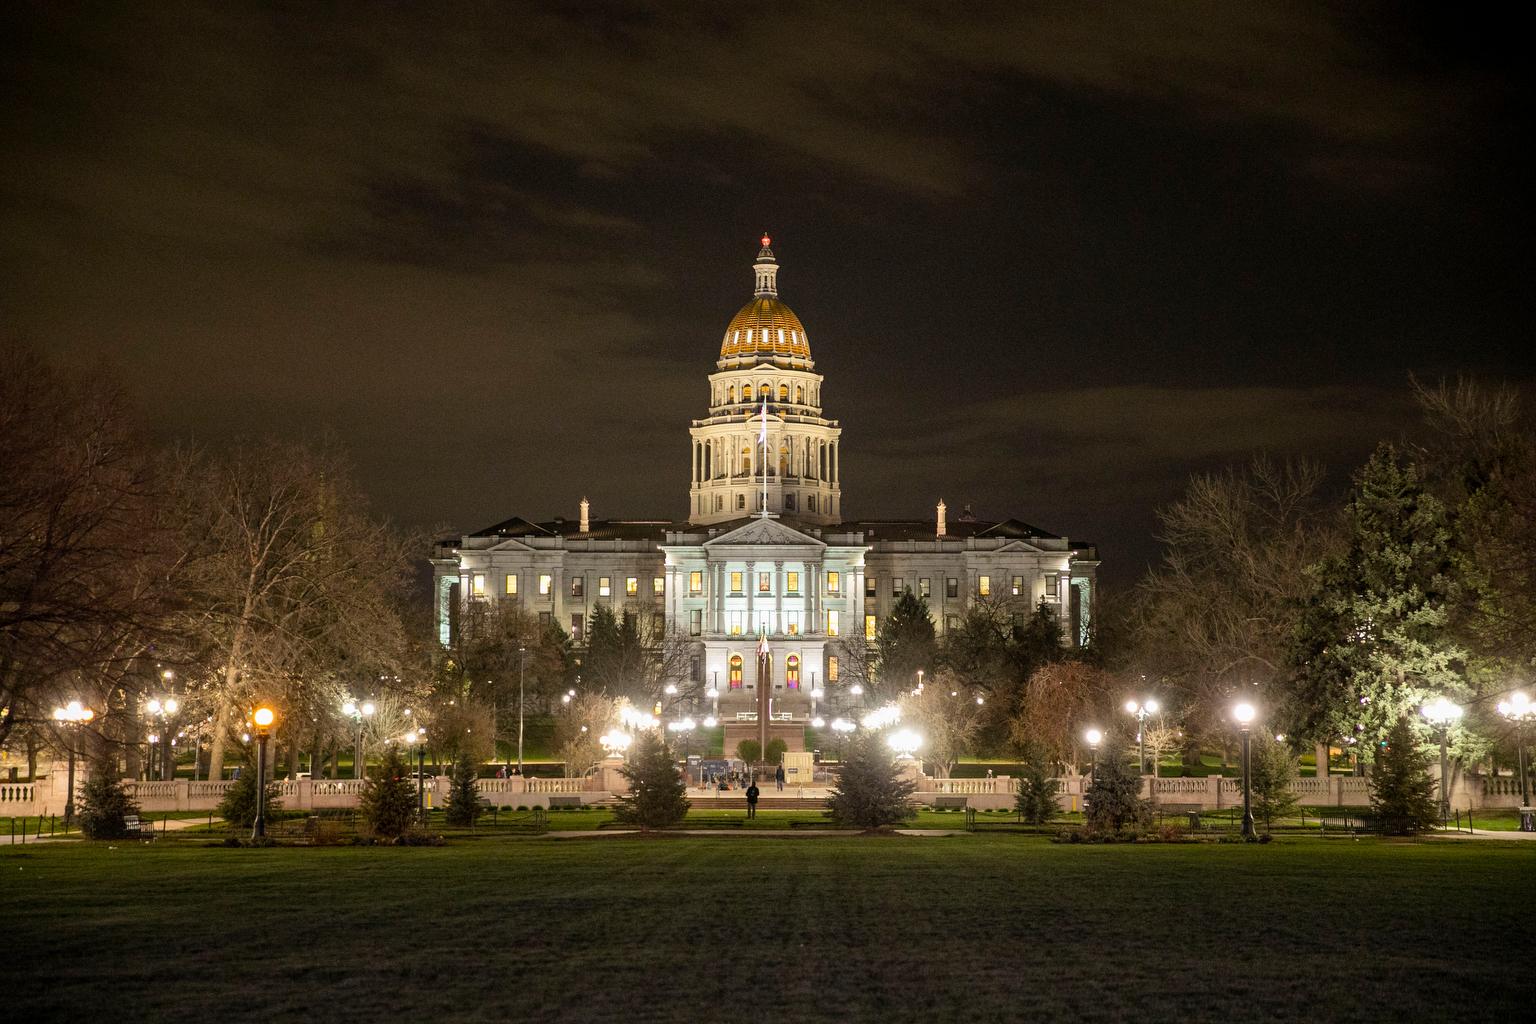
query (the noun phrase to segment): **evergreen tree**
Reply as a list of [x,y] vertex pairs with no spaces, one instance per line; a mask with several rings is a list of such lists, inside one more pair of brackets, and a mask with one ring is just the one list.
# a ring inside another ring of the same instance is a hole
[[[253,827],[256,811],[257,766],[254,748],[247,747],[239,775],[227,789],[217,808],[217,814],[232,827],[239,829],[249,829]],[[266,784],[265,814],[269,817],[280,808],[279,789],[277,783],[269,778]],[[269,763],[268,770],[270,777],[271,767]]]
[[1132,765],[1124,742],[1117,736],[1107,736],[1100,749],[1098,761],[1084,799],[1086,819],[1091,828],[1108,831],[1118,831],[1129,826],[1146,825],[1150,819],[1150,805],[1139,796],[1140,774]]
[[410,770],[396,745],[390,745],[386,750],[382,765],[368,776],[359,799],[359,815],[365,828],[373,835],[388,839],[396,839],[408,833],[417,814],[417,793],[409,776]]
[[1290,658],[1294,679],[1285,715],[1292,733],[1320,739],[1347,735],[1374,746],[1429,693],[1456,695],[1464,690],[1462,669],[1465,655],[1450,639],[1447,618],[1462,589],[1445,506],[1424,489],[1415,466],[1402,463],[1392,445],[1381,445],[1358,475],[1346,513],[1347,551],[1325,559],[1312,569],[1314,587],[1302,610]]
[[103,761],[94,766],[88,774],[81,789],[79,813],[79,822],[83,834],[89,839],[112,839],[127,836],[126,817],[139,814],[139,808],[128,796],[117,776],[115,764]]
[[619,798],[614,811],[614,819],[621,823],[637,825],[644,829],[665,828],[676,824],[684,818],[691,804],[686,797],[686,784],[679,771],[667,744],[658,731],[648,730],[641,734],[635,750],[620,772],[630,784],[629,793]]
[[1435,795],[1436,784],[1429,774],[1430,757],[1419,748],[1410,720],[1405,716],[1392,727],[1383,746],[1378,747],[1375,766],[1369,780],[1373,815],[1387,834],[1407,835],[1432,828],[1440,818]]
[[445,808],[445,818],[448,824],[460,827],[473,826],[478,818],[484,811],[486,805],[477,788],[478,766],[474,759],[466,753],[460,755],[452,766],[450,777],[450,789]]
[[885,745],[881,734],[867,730],[854,735],[839,773],[838,780],[827,801],[829,815],[835,823],[870,829],[905,823],[917,814],[908,799],[915,790],[915,783],[902,777],[901,768]]
[[882,696],[909,691],[916,684],[916,673],[919,669],[934,670],[937,651],[935,627],[925,599],[915,596],[909,588],[898,598],[889,615],[880,623],[876,637],[877,673]]
[[1274,740],[1263,730],[1253,733],[1251,738],[1250,767],[1250,781],[1254,815],[1264,822],[1266,830],[1271,829],[1273,820],[1295,813],[1298,802],[1291,784],[1298,774],[1298,758],[1282,741]]
[[1016,807],[1022,819],[1029,824],[1043,825],[1059,812],[1057,798],[1059,780],[1054,777],[1046,760],[1043,750],[1033,746],[1027,753],[1021,767],[1016,800]]

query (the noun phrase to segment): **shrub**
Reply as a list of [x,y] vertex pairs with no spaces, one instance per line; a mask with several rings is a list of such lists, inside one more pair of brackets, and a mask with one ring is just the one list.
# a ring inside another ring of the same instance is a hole
[[664,828],[681,821],[691,805],[686,796],[686,784],[664,739],[655,731],[647,731],[641,735],[636,751],[620,772],[630,783],[630,792],[618,799],[613,815],[617,822],[638,825],[643,829]]
[[409,777],[409,771],[396,746],[391,746],[386,749],[384,760],[378,772],[369,775],[359,799],[359,814],[365,827],[372,835],[387,839],[397,839],[408,832],[417,813],[417,795]]
[[[256,812],[256,801],[257,769],[254,750],[247,748],[239,775],[226,791],[217,808],[218,815],[233,827],[241,829],[253,828]],[[281,806],[278,797],[279,788],[274,781],[268,780],[266,786],[265,812],[268,818]]]
[[1058,810],[1056,795],[1060,782],[1052,776],[1042,751],[1034,749],[1020,766],[1016,806],[1021,817],[1025,822],[1036,825],[1042,825],[1054,817]]
[[1144,826],[1150,823],[1152,815],[1150,805],[1139,797],[1140,777],[1130,766],[1123,743],[1117,737],[1107,737],[1085,797],[1085,818],[1092,829],[1115,833],[1129,826]]
[[885,746],[879,733],[867,730],[855,735],[839,773],[837,784],[828,800],[828,813],[835,823],[870,829],[904,823],[917,813],[908,801],[915,788],[914,782],[902,778],[900,768]]
[[453,764],[450,775],[450,789],[445,808],[445,820],[448,824],[460,827],[473,826],[480,815],[486,812],[487,804],[480,795],[476,784],[478,776],[477,764],[467,752],[462,752]]
[[1408,835],[1433,827],[1439,817],[1434,794],[1436,785],[1429,774],[1429,757],[1419,750],[1412,727],[1405,717],[1393,726],[1386,739],[1386,745],[1379,749],[1369,782],[1373,815],[1382,829],[1389,834]]
[[86,837],[92,839],[111,839],[127,836],[126,817],[139,814],[139,808],[128,796],[117,776],[116,765],[108,762],[100,762],[92,768],[81,787],[79,817],[80,827]]
[[740,741],[736,750],[737,757],[749,765],[756,765],[761,759],[763,749],[757,740],[748,739]]
[[764,751],[764,760],[771,765],[776,765],[782,762],[783,757],[789,747],[784,739],[775,737],[769,740]]
[[1283,743],[1272,738],[1263,730],[1252,735],[1250,778],[1254,814],[1264,822],[1266,830],[1271,828],[1273,819],[1293,814],[1298,806],[1292,785],[1299,771],[1298,759]]

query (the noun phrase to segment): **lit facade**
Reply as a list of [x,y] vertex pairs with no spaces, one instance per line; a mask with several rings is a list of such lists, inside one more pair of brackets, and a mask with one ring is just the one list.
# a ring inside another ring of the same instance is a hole
[[973,601],[1008,602],[1016,615],[1026,615],[1041,601],[1058,607],[1071,644],[1091,639],[1097,560],[1093,547],[1042,531],[1017,520],[981,521],[966,511],[952,517],[939,501],[933,520],[844,520],[841,510],[840,425],[822,414],[822,376],[815,373],[805,328],[778,296],[777,263],[766,236],[754,265],[754,295],[728,325],[709,385],[708,414],[690,425],[689,517],[685,520],[593,519],[584,498],[577,519],[534,523],[519,517],[440,544],[434,560],[438,639],[450,642],[460,606],[467,601],[512,601],[545,623],[559,623],[581,647],[595,605],[635,611],[688,644],[690,681],[718,689],[721,716],[756,708],[760,636],[767,644],[766,673],[776,712],[807,718],[816,685],[837,700],[844,670],[843,636],[869,635],[905,589],[925,598],[940,633],[955,626]]

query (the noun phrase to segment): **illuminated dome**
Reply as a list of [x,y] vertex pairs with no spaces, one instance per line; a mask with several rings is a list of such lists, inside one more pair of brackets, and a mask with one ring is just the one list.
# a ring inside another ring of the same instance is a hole
[[718,364],[723,369],[769,362],[782,366],[810,369],[813,365],[805,329],[793,311],[778,298],[776,279],[778,265],[770,247],[770,238],[766,234],[761,239],[762,247],[754,264],[756,285],[754,297],[734,315],[724,334]]

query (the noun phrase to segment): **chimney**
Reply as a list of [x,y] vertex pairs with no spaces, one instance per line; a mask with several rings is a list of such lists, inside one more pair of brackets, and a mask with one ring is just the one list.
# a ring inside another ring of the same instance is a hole
[[579,523],[580,533],[585,534],[590,532],[590,524],[589,520],[590,508],[590,503],[586,497],[583,497],[580,502]]
[[946,505],[941,498],[937,505],[937,521],[936,536],[940,538],[945,537],[947,528],[946,515]]

